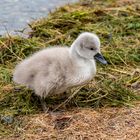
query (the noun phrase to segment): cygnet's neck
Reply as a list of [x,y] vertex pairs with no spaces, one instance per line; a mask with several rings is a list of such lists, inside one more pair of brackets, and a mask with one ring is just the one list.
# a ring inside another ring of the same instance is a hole
[[78,44],[74,41],[70,48],[69,53],[70,53],[70,57],[76,59],[74,58],[79,58],[81,56],[76,52],[76,48]]
[[76,62],[79,63],[82,61],[84,61],[84,62],[89,60],[83,57],[77,53],[76,48],[79,44],[76,42],[74,42],[71,46],[69,51],[70,55],[70,58]]

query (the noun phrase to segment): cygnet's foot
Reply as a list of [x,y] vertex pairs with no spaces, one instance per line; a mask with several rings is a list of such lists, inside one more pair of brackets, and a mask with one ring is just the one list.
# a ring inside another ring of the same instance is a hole
[[47,106],[44,98],[40,98],[40,102],[41,102],[42,109],[44,113],[48,113],[49,112],[49,108]]

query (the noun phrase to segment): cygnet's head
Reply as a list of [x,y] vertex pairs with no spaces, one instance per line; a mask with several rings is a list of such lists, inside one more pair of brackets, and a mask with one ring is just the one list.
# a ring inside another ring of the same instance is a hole
[[84,58],[89,59],[93,59],[93,58],[99,61],[104,64],[107,64],[107,62],[102,55],[100,51],[100,41],[97,35],[92,33],[86,32],[83,33],[82,32],[74,42],[73,41],[72,47],[76,52],[78,55]]

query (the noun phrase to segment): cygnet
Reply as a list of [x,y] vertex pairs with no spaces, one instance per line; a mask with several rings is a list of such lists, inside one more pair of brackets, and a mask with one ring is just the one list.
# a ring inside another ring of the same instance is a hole
[[71,47],[53,47],[44,49],[38,52],[37,52],[24,60],[16,66],[13,76],[13,79],[16,83],[24,85],[34,90],[36,95],[38,95],[42,100],[47,97],[46,96],[50,95],[59,94],[65,92],[68,88],[85,84],[89,82],[95,76],[96,72],[96,66],[95,59],[99,61],[104,64],[107,64],[107,62],[102,55],[100,51],[100,41],[97,35],[88,32],[84,32],[79,35],[76,40],[72,43]]

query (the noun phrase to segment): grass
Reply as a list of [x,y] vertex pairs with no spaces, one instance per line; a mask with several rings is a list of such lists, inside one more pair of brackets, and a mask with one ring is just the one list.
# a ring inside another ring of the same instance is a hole
[[[100,36],[102,47],[101,49],[109,64],[105,66],[97,64],[98,71],[96,77],[87,85],[68,91],[70,95],[68,99],[60,97],[48,97],[46,101],[49,107],[53,110],[58,109],[58,105],[62,109],[64,109],[76,106],[81,107],[94,107],[113,106],[111,107],[120,106],[132,106],[134,102],[140,100],[139,88],[140,80],[140,25],[139,23],[140,19],[139,10],[137,7],[138,0],[135,2],[130,4],[120,5],[118,1],[109,0],[107,1],[99,0],[99,1],[84,5],[82,4],[68,5],[58,9],[54,12],[50,14],[48,18],[44,18],[34,22],[29,25],[32,30],[29,34],[29,38],[15,37],[9,36],[0,38],[0,115],[13,117],[21,115],[40,113],[40,104],[37,97],[34,95],[33,91],[19,85],[15,85],[12,80],[12,71],[17,63],[31,54],[40,49],[58,44],[66,45],[70,45],[77,36],[80,33],[85,31],[94,32]],[[13,133],[13,128],[17,125],[15,120],[12,124],[5,125],[5,122],[0,124],[1,129],[0,131],[0,135],[5,135]]]

